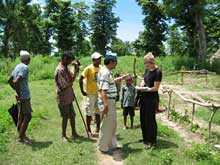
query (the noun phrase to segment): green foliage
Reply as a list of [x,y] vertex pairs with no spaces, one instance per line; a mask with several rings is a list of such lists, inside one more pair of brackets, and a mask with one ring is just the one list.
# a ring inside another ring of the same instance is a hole
[[196,130],[198,130],[200,128],[198,124],[191,124],[190,129],[192,132],[196,132]]
[[43,30],[44,21],[42,17],[41,16],[41,12],[40,5],[32,4],[34,5],[29,5],[30,1],[22,0],[18,1],[10,0],[8,1],[1,1],[0,4],[1,11],[0,12],[1,21],[0,22],[0,26],[3,30],[2,43],[3,41],[2,49],[2,53],[3,53],[5,57],[15,57],[15,56],[20,49],[26,49],[34,53],[44,53],[44,50],[45,46],[48,42],[44,36]]
[[111,51],[117,53],[118,56],[123,56],[131,54],[131,47],[129,42],[124,42],[120,39],[117,38],[113,39],[111,47]]
[[176,121],[178,121],[179,117],[180,119],[180,114],[177,112],[173,110],[172,109],[170,113],[171,119],[171,120]]
[[[29,65],[30,75],[30,80],[36,80],[49,79],[53,79],[54,77],[54,72],[57,65],[60,59],[60,57],[56,57],[42,56],[38,55],[40,56],[35,56],[31,58],[31,61]],[[17,64],[21,63],[18,57],[16,60],[6,59],[3,58],[0,62],[0,72],[1,76],[0,79],[0,83],[7,83],[9,76]],[[8,62],[5,62],[6,61]]]
[[214,2],[208,2],[209,4],[205,12],[205,16],[204,21],[206,25],[207,41],[207,51],[208,55],[211,55],[217,51],[220,47],[219,48],[220,38],[220,16],[219,18],[220,12],[220,3]]
[[195,144],[197,145],[193,145],[191,149],[186,152],[186,155],[198,161],[211,160],[212,156],[211,152],[212,150],[211,146],[207,144]]
[[158,3],[158,0],[153,0],[148,1],[136,0],[139,5],[141,6],[143,15],[145,15],[146,16],[143,21],[144,27],[145,25],[145,29],[143,32],[143,38],[138,38],[144,40],[140,42],[144,45],[140,46],[144,49],[145,53],[150,52],[148,51],[154,52],[157,56],[162,55],[164,55],[163,45],[162,42],[165,41],[165,33],[167,26],[165,22],[165,15],[163,6]]
[[174,160],[173,159],[174,155],[171,153],[164,152],[164,153],[160,155],[160,156],[162,160],[161,163],[162,161],[162,165],[172,165],[172,164]]
[[[208,108],[199,107],[195,112],[195,116],[202,119],[206,121],[209,121],[209,119],[211,115],[211,110],[207,109]],[[220,123],[220,112],[218,111],[217,111],[213,119],[213,123],[218,124]]]
[[118,26],[117,23],[119,22],[119,18],[117,17],[115,17],[115,15],[112,11],[112,10],[116,3],[116,0],[95,0],[95,2],[93,6],[92,5],[93,10],[92,11],[90,23],[91,31],[91,40],[92,44],[94,47],[94,51],[97,51],[104,55],[105,55],[106,51],[106,47],[116,35],[116,31]]
[[173,72],[181,69],[183,65],[186,70],[190,70],[193,69],[195,63],[193,58],[192,57],[184,56],[165,56],[167,57],[162,57],[156,58],[156,63],[161,67],[163,71],[169,72]]
[[216,74],[220,74],[220,61],[217,61],[217,60],[213,62],[212,65],[209,66],[210,69],[208,70],[218,73]]
[[179,56],[177,55],[182,56],[183,56],[188,54],[187,49],[187,39],[186,32],[181,30],[181,29],[174,24],[174,25],[169,27],[169,30],[167,38],[167,42],[169,46],[168,47],[167,54],[172,55]]
[[9,112],[8,114],[7,109],[9,109],[9,106],[7,105],[0,105],[0,152],[7,151],[7,145],[6,145],[8,141],[8,128],[10,124],[13,124],[9,121],[11,121],[10,119]]
[[50,57],[46,56],[45,57],[41,56],[37,56],[33,58],[32,57],[31,62],[29,67],[30,73],[30,80],[36,80],[49,79],[53,79],[54,77],[54,72],[58,63],[59,58],[54,57]]

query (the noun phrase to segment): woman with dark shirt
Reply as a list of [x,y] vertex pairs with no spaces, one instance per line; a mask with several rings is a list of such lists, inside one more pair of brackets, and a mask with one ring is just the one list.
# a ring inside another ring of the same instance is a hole
[[156,145],[157,131],[157,126],[155,114],[157,107],[158,109],[159,101],[159,96],[158,91],[162,78],[162,74],[161,70],[157,67],[155,63],[155,59],[152,53],[150,52],[144,56],[144,64],[147,70],[144,75],[144,79],[141,83],[139,88],[138,86],[136,89],[141,92],[140,105],[140,117],[141,127],[143,139],[139,140],[144,142],[146,149],[149,149]]

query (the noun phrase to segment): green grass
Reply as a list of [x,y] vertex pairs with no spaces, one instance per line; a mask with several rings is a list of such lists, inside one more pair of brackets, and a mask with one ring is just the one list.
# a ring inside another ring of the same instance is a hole
[[[195,112],[195,116],[208,122],[211,115],[212,111],[206,108],[200,107],[201,108],[197,108]],[[218,111],[217,111],[213,119],[213,123],[218,124],[219,126],[220,122],[220,112]]]
[[[144,144],[138,142],[138,140],[142,138],[140,127],[139,116],[139,111],[136,111],[134,129],[129,129],[125,130],[121,128],[123,128],[123,121],[122,110],[118,110],[118,138],[120,142],[123,146],[124,157],[126,164],[130,165],[137,164],[153,164],[189,164],[187,163],[193,164],[197,162],[193,159],[185,155],[187,149],[186,145],[183,140],[179,137],[177,133],[165,126],[158,123],[158,135],[157,146],[155,149],[145,150],[144,148]],[[130,123],[130,121],[128,117],[128,126]]]
[[[0,154],[0,160],[1,164],[16,164],[20,165],[27,164],[40,164],[38,165],[45,164],[96,164],[95,151],[95,145],[93,141],[89,140],[85,137],[85,131],[79,114],[77,109],[75,108],[77,114],[76,121],[77,127],[77,131],[83,136],[70,143],[66,143],[61,140],[61,120],[55,97],[55,87],[54,80],[42,80],[40,81],[34,81],[30,83],[30,88],[32,99],[33,117],[27,132],[35,141],[32,146],[23,145],[19,144],[14,144],[15,136],[15,129],[14,125],[10,121],[11,126],[7,127],[7,131],[9,135],[8,143],[7,146],[8,152],[4,152]],[[9,95],[0,100],[0,103],[4,103],[10,105],[13,101],[13,91]],[[70,135],[70,127],[68,124],[68,135]],[[4,87],[5,91],[8,87]],[[78,94],[78,86],[76,91]],[[77,97],[80,101],[81,97]]]
[[[166,165],[173,164],[177,165],[181,164],[182,165],[195,164],[208,165],[215,164],[220,161],[220,156],[219,158],[220,151],[215,149],[209,144],[194,145],[191,147],[186,144],[183,139],[178,136],[178,134],[171,129],[166,126],[162,125],[158,122],[158,134],[157,147],[149,150],[145,150],[143,144],[137,141],[142,138],[140,127],[139,116],[139,111],[137,111],[134,119],[135,123],[134,124],[134,129],[130,129],[124,130],[123,127],[123,119],[122,112],[118,103],[118,111],[117,116],[118,114],[118,139],[123,148],[122,148],[124,155],[125,164],[131,165],[136,164],[147,164],[152,165],[156,164],[161,165]],[[128,117],[128,125],[130,124],[130,120]]]
[[[30,89],[32,98],[33,116],[27,134],[34,138],[35,142],[32,146],[28,146],[19,144],[14,144],[15,136],[15,128],[8,114],[7,110],[14,101],[14,93],[10,87],[5,84],[8,76],[14,67],[19,63],[19,59],[7,62],[0,61],[0,86],[0,148],[1,152],[0,157],[0,164],[16,164],[20,165],[33,164],[97,164],[96,150],[96,146],[94,142],[84,137],[80,137],[71,143],[64,143],[61,139],[61,120],[55,97],[54,71],[57,65],[59,58],[55,57],[54,58],[37,56],[32,59],[30,66]],[[123,147],[124,159],[124,164],[188,164],[213,164],[220,161],[219,157],[214,154],[217,152],[211,149],[212,154],[208,157],[203,156],[207,150],[202,147],[193,147],[192,151],[183,140],[175,132],[159,123],[158,134],[158,147],[148,151],[144,149],[144,145],[136,141],[141,138],[141,131],[139,125],[139,115],[137,110],[136,112],[135,123],[136,129],[123,130],[123,125],[122,112],[118,106],[118,138]],[[186,58],[181,64],[181,58],[176,59],[172,57],[161,58],[157,58],[157,63],[163,71],[163,82],[175,84],[180,84],[181,79],[180,75],[175,75],[169,74],[188,62]],[[133,73],[133,62],[134,58],[130,56],[119,57],[117,68],[113,72],[128,73]],[[191,76],[185,76],[187,82],[182,86],[188,90],[199,91],[205,91],[209,89],[199,85],[203,77]],[[215,88],[219,87],[219,75],[210,75],[208,87]],[[84,128],[80,116],[76,107],[75,108],[77,115],[77,131],[82,135],[86,136]],[[136,72],[143,75],[145,69],[143,62],[143,57],[137,57]],[[80,59],[81,64],[80,73],[91,61],[90,56]],[[209,116],[209,111],[205,110],[196,110],[196,117],[203,118]],[[78,85],[78,79],[73,85],[79,102],[82,100]],[[219,114],[216,115],[213,121],[219,124]],[[70,127],[68,124],[68,134],[70,134]],[[197,152],[192,156],[189,152]],[[197,158],[202,154],[202,159]]]

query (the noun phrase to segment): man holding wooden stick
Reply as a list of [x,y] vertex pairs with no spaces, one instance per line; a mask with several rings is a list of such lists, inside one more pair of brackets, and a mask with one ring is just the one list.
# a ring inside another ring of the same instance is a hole
[[18,141],[25,144],[31,144],[32,142],[32,140],[26,136],[26,131],[28,127],[30,121],[32,117],[31,112],[32,114],[32,109],[30,100],[31,100],[29,88],[28,84],[29,72],[29,68],[28,66],[30,62],[30,56],[29,52],[22,50],[20,52],[20,57],[21,63],[16,66],[11,75],[8,82],[12,87],[12,88],[16,90],[16,97],[19,109],[18,115],[18,119],[17,128],[19,132],[19,137]]

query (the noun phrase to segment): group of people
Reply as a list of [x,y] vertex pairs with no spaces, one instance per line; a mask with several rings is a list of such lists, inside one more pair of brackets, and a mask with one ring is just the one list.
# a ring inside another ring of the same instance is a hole
[[[91,124],[94,115],[96,124],[96,128],[95,132],[98,133],[98,142],[97,147],[99,151],[105,154],[108,154],[119,147],[116,136],[117,124],[116,101],[118,94],[116,84],[121,83],[124,79],[126,83],[122,88],[121,97],[121,107],[123,108],[124,124],[124,128],[127,129],[127,116],[130,115],[131,123],[131,128],[133,128],[133,124],[135,104],[135,100],[137,93],[139,93],[140,113],[140,119],[142,134],[143,138],[138,141],[145,143],[146,150],[156,145],[157,131],[157,125],[155,116],[159,103],[159,98],[158,91],[162,77],[162,71],[156,66],[154,56],[151,52],[146,54],[144,57],[144,64],[147,70],[145,71],[143,80],[140,84],[141,88],[136,88],[133,84],[133,79],[131,75],[127,74],[121,75],[114,77],[112,70],[117,66],[117,54],[111,52],[107,52],[104,58],[104,66],[101,66],[101,60],[103,57],[100,53],[94,52],[91,57],[92,63],[84,69],[79,78],[79,84],[82,95],[86,97],[85,109],[86,115],[86,125],[90,136],[94,135],[91,128]],[[70,51],[64,51],[61,57],[61,60],[55,71],[55,79],[57,100],[58,106],[62,120],[62,138],[65,142],[80,136],[76,132],[75,113],[72,102],[76,98],[72,87],[74,82],[79,71],[79,63],[74,62],[74,54]],[[21,50],[20,55],[21,63],[17,65],[10,76],[11,84],[16,87],[17,98],[19,105],[20,115],[18,124],[19,142],[27,144],[31,144],[32,140],[26,136],[25,132],[31,119],[31,115],[32,109],[30,100],[31,100],[28,84],[28,80],[29,70],[28,65],[30,62],[30,54],[26,51]],[[71,138],[66,135],[66,131],[68,119],[69,119],[72,130]],[[67,66],[73,64],[73,69]]]

